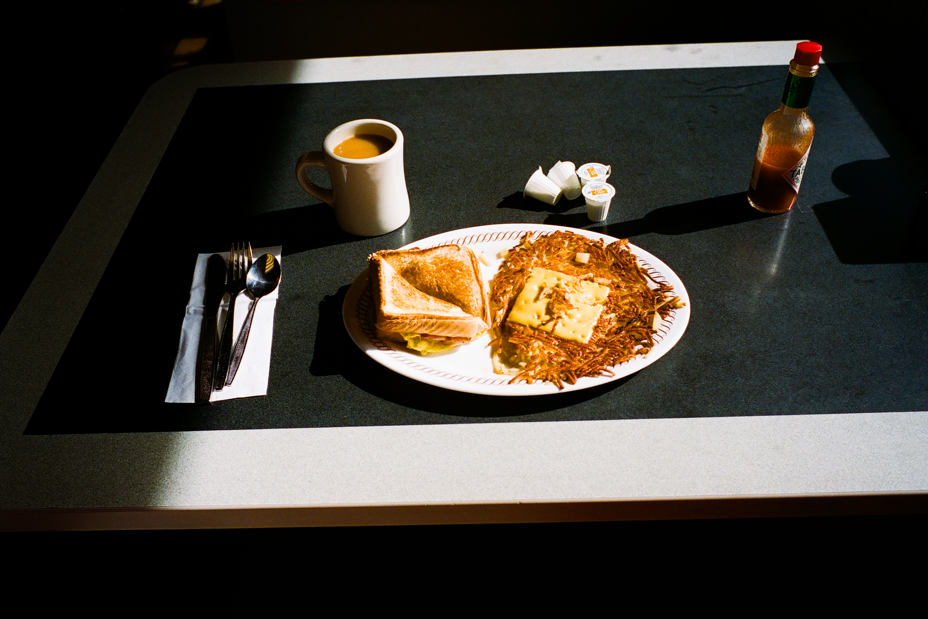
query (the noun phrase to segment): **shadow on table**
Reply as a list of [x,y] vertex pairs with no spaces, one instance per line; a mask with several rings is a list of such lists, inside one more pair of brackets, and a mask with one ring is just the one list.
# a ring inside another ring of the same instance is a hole
[[518,191],[505,197],[497,206],[498,209],[509,209],[540,213],[545,212],[557,214],[562,214],[577,207],[585,205],[585,201],[582,197],[571,200],[562,199],[555,205],[549,205],[539,200],[532,198],[526,198],[522,191]]
[[[635,220],[603,224],[588,229],[617,238],[629,238],[650,233],[666,235],[680,235],[733,225],[773,216],[753,209],[747,201],[745,192],[663,207],[652,210],[642,218]],[[591,224],[585,213],[580,213],[561,215],[553,214],[545,220],[546,224],[562,226],[583,227]]]
[[[462,418],[485,419],[503,417],[518,417],[566,409],[582,402],[596,398],[623,385],[633,377],[626,377],[598,387],[560,394],[514,398],[489,396],[456,392],[424,384],[393,372],[372,360],[355,345],[344,327],[342,316],[342,308],[349,286],[344,286],[335,294],[327,297],[321,302],[310,373],[315,376],[340,375],[359,388],[377,397],[412,409],[454,417],[457,422]],[[551,420],[569,419],[555,413],[545,418]]]
[[[248,240],[254,248],[281,244],[286,256],[310,249],[363,240],[338,228],[332,209],[322,204],[262,213],[238,219],[223,220],[220,225],[208,226],[210,210],[197,211],[191,216],[201,223],[170,235],[171,224],[151,216],[159,202],[155,200],[146,203],[150,208],[134,217],[97,287],[24,433],[29,434],[50,434],[216,430],[261,427],[260,403],[246,400],[223,402],[207,407],[163,402],[177,353],[179,332],[190,291],[190,275],[200,248],[228,249],[231,240]],[[150,239],[173,238],[176,250],[161,257],[159,267],[166,273],[182,273],[159,282],[158,294],[132,306],[131,312],[112,309],[125,306],[127,282],[137,282],[139,265],[149,262]],[[107,404],[94,407],[93,414],[78,414],[72,393],[92,393],[92,398]],[[142,333],[147,343],[142,349],[132,343]],[[127,337],[101,337],[101,334],[123,334]],[[124,412],[131,402],[131,415]]]
[[928,191],[923,184],[920,190],[912,190],[913,182],[889,157],[880,160],[858,161],[839,166],[832,174],[833,184],[850,197],[816,205],[813,209],[839,260],[845,264],[880,264],[928,262]]
[[[619,238],[627,238],[652,233],[667,235],[678,235],[743,223],[772,216],[750,207],[745,192],[733,194],[686,203],[662,207],[653,210],[640,219],[610,224],[604,224],[588,229]],[[584,199],[562,200],[554,207],[534,199],[524,199],[520,191],[506,197],[498,204],[498,208],[507,208],[535,212],[549,212],[544,222],[549,225],[584,228],[592,224],[585,212],[570,213],[566,212],[585,205]]]
[[288,256],[314,249],[361,240],[365,238],[347,233],[340,228],[335,218],[334,210],[322,202],[301,207],[265,212],[250,217],[235,225],[241,231],[238,236],[230,236],[231,232],[225,231],[225,238],[250,238],[252,246],[281,246],[283,255]]

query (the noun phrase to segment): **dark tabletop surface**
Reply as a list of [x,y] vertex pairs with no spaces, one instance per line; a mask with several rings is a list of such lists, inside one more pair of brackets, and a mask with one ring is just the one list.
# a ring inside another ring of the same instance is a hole
[[[926,255],[926,160],[881,113],[878,101],[850,65],[834,64],[820,70],[809,110],[818,127],[797,205],[788,215],[767,216],[753,210],[744,198],[762,120],[779,103],[786,66],[495,76],[199,89],[176,133],[25,432],[50,434],[504,422],[877,412],[928,410],[928,259]],[[365,357],[350,340],[342,323],[342,303],[348,287],[365,268],[367,254],[450,230],[493,223],[541,223],[585,228],[629,240],[666,262],[687,286],[693,315],[681,342],[662,359],[637,374],[602,387],[560,395],[502,398],[448,392],[395,374]],[[196,254],[223,251],[242,238],[257,246],[282,245],[284,278],[277,307],[268,396],[199,406],[164,404]],[[379,238],[358,238],[339,231],[329,208],[304,194],[292,172],[300,153],[318,149],[329,128],[361,116],[382,118],[398,125],[405,134],[405,167],[413,215],[403,228]],[[522,198],[521,191],[532,171],[561,160],[610,163],[617,194],[606,223],[591,224],[580,199],[551,206]],[[89,384],[102,396],[93,415],[74,415],[74,393],[86,392]],[[178,274],[148,284],[141,278],[159,250],[158,271]]]

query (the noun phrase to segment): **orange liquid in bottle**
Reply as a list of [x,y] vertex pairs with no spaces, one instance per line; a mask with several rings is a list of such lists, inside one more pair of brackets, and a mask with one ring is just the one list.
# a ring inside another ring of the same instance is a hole
[[789,211],[795,203],[798,193],[791,183],[784,178],[783,174],[792,169],[803,157],[803,153],[787,146],[779,145],[770,145],[765,150],[762,161],[755,159],[754,169],[751,186],[749,186],[747,197],[751,204],[759,210],[770,213],[783,213]]

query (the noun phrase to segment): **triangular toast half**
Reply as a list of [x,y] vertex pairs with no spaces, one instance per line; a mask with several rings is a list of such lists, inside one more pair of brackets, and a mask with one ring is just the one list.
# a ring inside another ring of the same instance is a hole
[[471,339],[489,328],[483,319],[467,313],[460,307],[422,291],[401,276],[389,262],[377,253],[370,257],[370,273],[375,309],[375,326],[380,335],[396,339],[388,334],[408,333]]
[[392,250],[381,251],[376,254],[391,265],[401,277],[422,292],[460,307],[465,312],[489,323],[489,295],[486,283],[482,277],[477,257],[469,248],[456,245],[448,245],[424,249]]

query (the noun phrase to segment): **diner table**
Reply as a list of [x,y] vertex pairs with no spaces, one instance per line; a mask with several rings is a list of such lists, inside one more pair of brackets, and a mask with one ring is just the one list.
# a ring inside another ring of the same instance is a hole
[[[2,412],[0,522],[4,530],[326,526],[587,521],[925,512],[928,491],[928,266],[924,251],[926,163],[854,62],[831,62],[827,47],[809,111],[818,126],[796,207],[782,215],[752,210],[745,197],[763,119],[778,106],[796,41],[476,52],[228,64],[191,68],[166,77],[149,89],[0,337],[0,408]],[[686,287],[689,321],[680,339],[655,362],[625,377],[562,393],[507,397],[447,388],[395,372],[359,349],[345,328],[343,307],[370,254],[449,232],[502,224],[575,228],[622,239],[660,259]],[[260,247],[280,246],[283,275],[277,300],[267,395],[198,405],[165,402],[197,255],[225,251],[238,240]],[[411,216],[404,226],[380,237],[357,237],[339,230],[331,209],[302,191],[293,171],[300,154],[319,149],[328,130],[354,118],[382,118],[402,128]],[[609,164],[616,194],[605,222],[588,220],[582,198],[549,205],[521,195],[529,175],[560,160]]]

